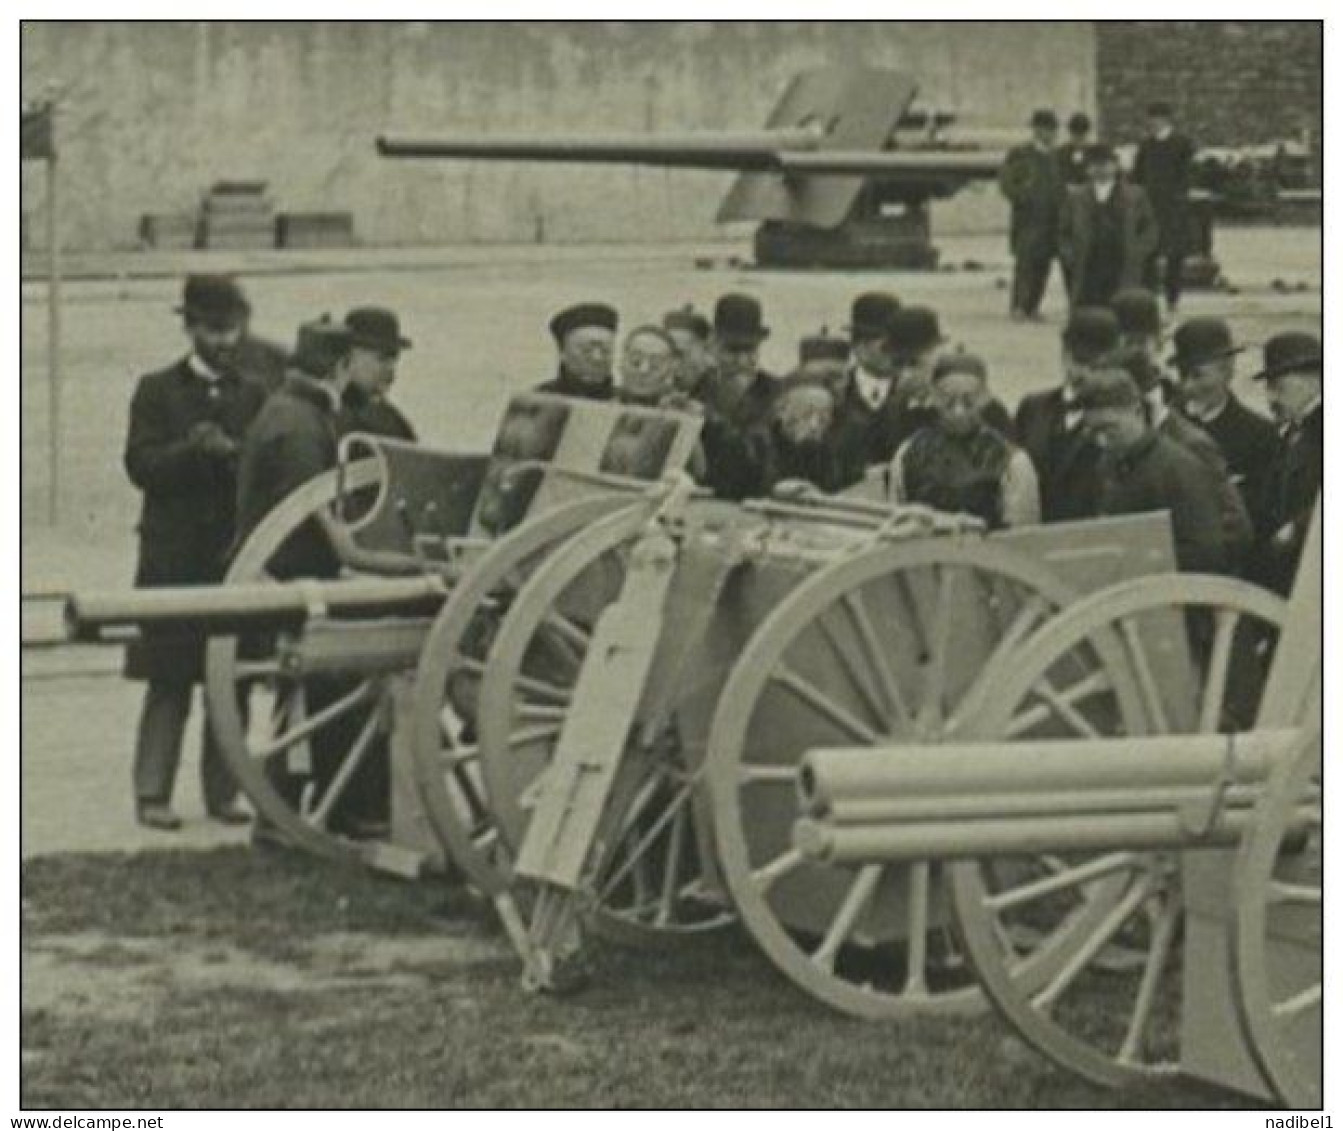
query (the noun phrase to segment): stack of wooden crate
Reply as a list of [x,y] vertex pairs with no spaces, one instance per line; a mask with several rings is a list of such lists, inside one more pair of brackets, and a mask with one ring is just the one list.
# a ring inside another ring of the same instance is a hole
[[199,246],[212,249],[254,249],[274,247],[276,242],[275,208],[266,191],[267,183],[260,181],[222,181],[216,183],[205,196],[202,205],[199,233]]

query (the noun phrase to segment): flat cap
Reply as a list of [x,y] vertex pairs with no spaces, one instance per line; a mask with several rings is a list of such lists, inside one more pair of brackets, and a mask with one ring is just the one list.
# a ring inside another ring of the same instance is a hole
[[1126,370],[1117,366],[1106,365],[1089,373],[1079,389],[1076,404],[1080,409],[1134,408],[1144,403],[1140,389]]
[[1101,307],[1078,307],[1072,311],[1062,333],[1063,344],[1075,361],[1086,364],[1116,349],[1119,344],[1119,322],[1111,310]]
[[181,303],[175,310],[186,318],[217,326],[237,326],[249,316],[250,308],[238,283],[231,276],[216,274],[191,274],[184,281]]
[[1179,326],[1173,336],[1174,353],[1169,361],[1182,372],[1210,361],[1240,352],[1244,347],[1235,344],[1228,324],[1222,319],[1210,317],[1191,318]]
[[1161,321],[1159,302],[1156,295],[1149,290],[1139,287],[1131,287],[1118,292],[1111,301],[1111,308],[1116,317],[1121,334],[1156,335],[1160,333]]
[[955,374],[965,374],[977,377],[982,381],[987,381],[988,377],[987,365],[981,357],[962,348],[958,348],[939,357],[933,369],[932,379],[933,383],[944,377]]
[[682,307],[665,313],[661,323],[665,330],[686,330],[702,341],[707,341],[711,333],[711,326],[708,318],[694,309],[690,303]]
[[1322,372],[1322,346],[1320,340],[1313,335],[1305,332],[1290,331],[1278,334],[1266,341],[1263,347],[1263,368],[1253,376],[1254,380],[1269,379],[1293,372]]
[[854,339],[887,336],[890,332],[893,319],[900,306],[899,300],[890,292],[866,292],[856,297],[851,306],[849,332]]
[[320,379],[326,378],[339,360],[347,354],[352,343],[351,335],[346,327],[332,321],[328,314],[319,319],[304,324],[299,327],[295,347],[289,361],[293,366],[309,376]]
[[614,332],[618,325],[618,313],[613,307],[602,303],[582,303],[565,308],[553,316],[549,324],[549,328],[557,343],[562,344],[567,335],[577,329],[589,327],[597,327]]
[[889,335],[893,351],[899,360],[906,361],[917,359],[928,350],[944,342],[937,313],[929,307],[900,307],[893,313],[890,324]]

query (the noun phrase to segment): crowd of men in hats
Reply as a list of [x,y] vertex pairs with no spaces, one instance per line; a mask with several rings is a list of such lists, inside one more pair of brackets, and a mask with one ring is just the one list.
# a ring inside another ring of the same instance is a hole
[[[1291,583],[1322,476],[1322,349],[1313,334],[1287,332],[1267,340],[1255,378],[1266,383],[1272,421],[1244,405],[1231,389],[1241,345],[1217,318],[1189,318],[1165,342],[1159,298],[1152,291],[1129,285],[1102,302],[1075,303],[1062,330],[1058,385],[1024,397],[1013,415],[994,395],[989,362],[945,335],[936,311],[875,290],[854,297],[845,331],[804,336],[792,371],[776,376],[761,368],[760,347],[770,333],[760,301],[745,293],[724,294],[708,317],[687,305],[621,334],[618,310],[600,301],[569,306],[549,320],[557,370],[535,390],[555,396],[653,406],[699,416],[701,445],[687,470],[715,496],[735,501],[805,487],[827,492],[851,491],[978,517],[989,529],[1163,510],[1170,513],[1179,568],[1242,575],[1285,593]],[[372,307],[305,324],[284,363],[248,336],[248,304],[233,280],[195,276],[186,283],[181,313],[191,349],[185,358],[140,380],[133,398],[124,464],[143,497],[138,585],[206,584],[220,580],[232,553],[280,499],[336,464],[339,436],[353,430],[412,440],[414,431],[388,399],[400,354],[410,346],[393,313]],[[152,828],[173,829],[180,823],[169,804],[193,690],[201,675],[201,643],[150,635],[129,653],[127,672],[148,682],[137,740],[134,781],[139,818]],[[341,524],[319,511],[279,549],[268,567],[277,578],[335,577],[344,566],[386,574],[418,571],[415,558],[358,547]],[[332,823],[355,835],[386,812],[386,759],[370,758]],[[207,727],[202,770],[206,807],[220,821],[246,820]]]
[[1059,122],[1053,110],[1037,110],[1030,119],[1031,140],[1010,151],[999,173],[999,187],[1011,206],[1010,242],[1014,263],[1009,312],[1014,319],[1037,320],[1054,260],[1060,264],[1070,307],[1107,306],[1118,292],[1139,285],[1162,291],[1170,312],[1177,308],[1181,294],[1184,262],[1190,249],[1189,192],[1195,149],[1190,139],[1177,130],[1172,105],[1156,101],[1148,108],[1148,133],[1138,144],[1131,169],[1125,176],[1113,146],[1090,140],[1091,123],[1085,114],[1074,114],[1068,123],[1068,141],[1058,144]]

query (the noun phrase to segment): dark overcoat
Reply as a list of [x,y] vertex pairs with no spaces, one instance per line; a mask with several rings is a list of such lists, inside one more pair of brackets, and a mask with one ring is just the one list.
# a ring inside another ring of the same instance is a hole
[[1010,243],[1014,257],[1050,257],[1055,249],[1059,213],[1065,191],[1062,165],[1055,153],[1026,143],[1009,151],[999,171],[999,188],[1011,204]]
[[[1150,203],[1143,189],[1120,181],[1114,186],[1115,201],[1119,209],[1122,234],[1122,256],[1118,271],[1116,291],[1141,286],[1146,265],[1158,246],[1158,231]],[[1099,204],[1090,186],[1069,190],[1060,214],[1058,252],[1067,273],[1071,289],[1070,299],[1076,302],[1088,276]]]
[[1046,522],[1077,520],[1096,516],[1099,451],[1079,422],[1068,428],[1069,408],[1061,388],[1025,396],[1018,406],[1015,422],[1015,439],[1031,458],[1039,478],[1042,519]]
[[[265,398],[264,389],[252,382],[228,375],[213,385],[193,371],[186,359],[140,378],[132,399],[124,458],[126,473],[143,495],[138,531],[139,551],[134,584],[141,587],[215,584],[222,578],[235,524],[236,456],[208,454],[188,437],[194,427],[203,422],[216,422],[235,443],[240,441]],[[128,678],[197,681],[202,674],[203,642],[198,636],[149,632],[128,649],[125,670]]]

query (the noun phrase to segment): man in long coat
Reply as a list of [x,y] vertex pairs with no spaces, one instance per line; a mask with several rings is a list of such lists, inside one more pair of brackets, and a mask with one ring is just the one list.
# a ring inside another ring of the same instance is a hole
[[1131,181],[1144,189],[1152,206],[1160,238],[1147,267],[1148,285],[1155,290],[1160,279],[1169,312],[1178,306],[1183,282],[1183,265],[1189,242],[1189,195],[1195,148],[1190,139],[1174,129],[1173,110],[1168,102],[1155,102],[1148,109],[1149,134],[1138,144]]
[[1056,252],[1059,212],[1065,190],[1063,170],[1056,151],[1058,121],[1052,110],[1037,110],[1031,118],[1032,140],[1009,151],[999,172],[999,188],[1011,205],[1010,241],[1014,264],[1009,314],[1015,319],[1036,319]]
[[1141,285],[1149,260],[1157,249],[1158,231],[1150,204],[1143,190],[1122,180],[1115,151],[1107,145],[1096,145],[1088,152],[1088,185],[1070,190],[1060,214],[1058,252],[1069,281],[1072,306],[1108,306],[1118,291]]
[[[239,287],[229,278],[203,275],[187,278],[180,310],[192,349],[185,357],[166,368],[140,377],[132,401],[123,463],[131,481],[143,494],[135,586],[144,587],[212,584],[221,580],[234,531],[237,452],[240,440],[266,396],[260,384],[240,378],[234,355],[249,308]],[[149,631],[127,651],[126,676],[148,682],[137,734],[133,777],[138,821],[149,827],[170,832],[181,825],[170,802],[195,685],[203,675],[203,639],[193,633]],[[235,824],[248,819],[235,805],[236,785],[214,742],[207,722],[202,754],[202,785],[207,812],[218,820]]]

